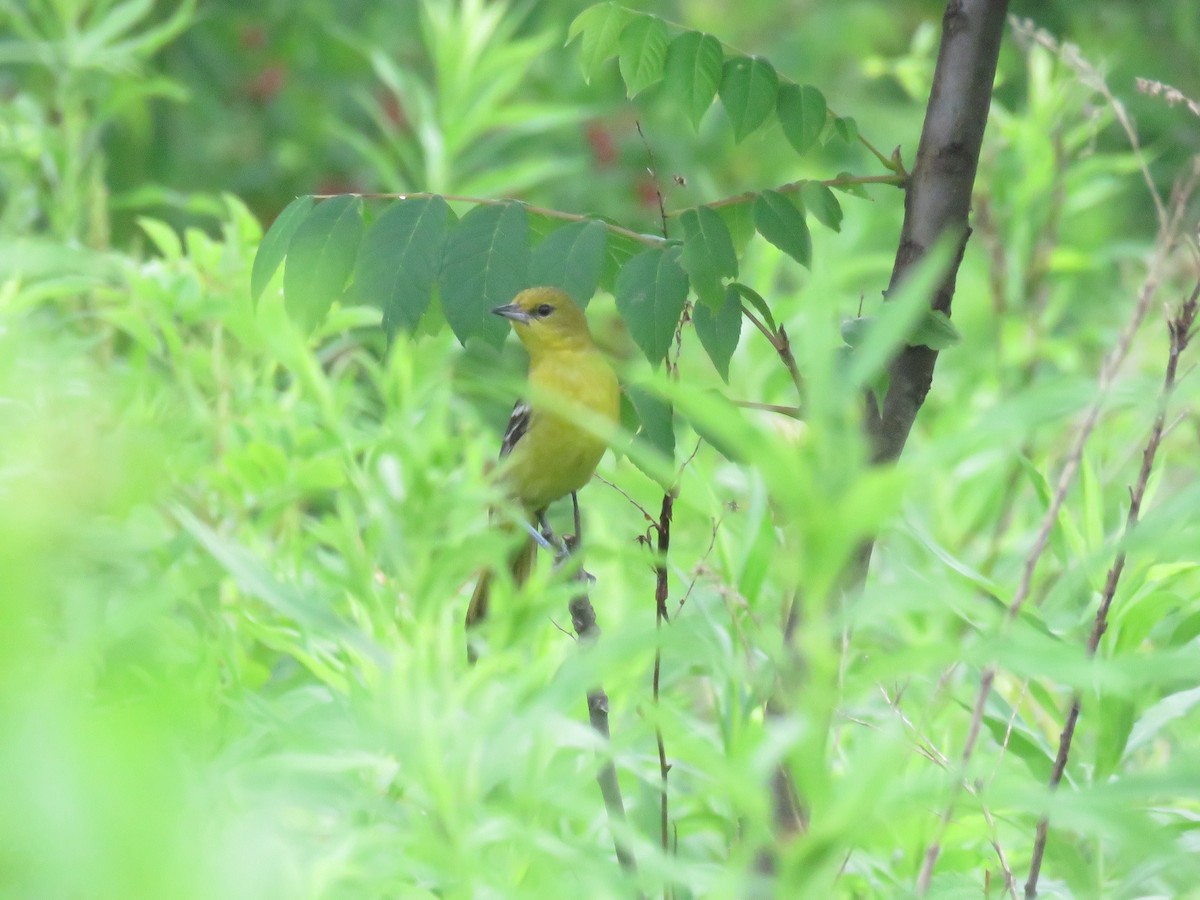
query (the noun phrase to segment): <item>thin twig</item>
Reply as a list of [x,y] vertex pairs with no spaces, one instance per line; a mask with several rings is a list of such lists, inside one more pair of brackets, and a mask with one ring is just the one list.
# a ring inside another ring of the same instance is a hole
[[552,617],[550,619],[552,625],[559,631],[573,640],[577,640],[577,635],[563,627],[557,620]]
[[[602,763],[597,773],[597,781],[601,791],[613,836],[614,848],[619,863],[627,873],[636,873],[635,855],[623,836],[626,814],[615,765],[609,756]],[[568,603],[573,626],[581,647],[590,647],[595,644],[601,633],[596,621],[595,611],[589,599],[587,587],[592,577],[580,568],[576,581],[582,588]],[[590,723],[607,746],[610,742],[608,698],[603,688],[598,685],[587,692],[587,704]],[[570,553],[580,545],[578,523],[576,533],[566,544]],[[580,520],[577,496],[572,492],[576,523]]]
[[778,335],[779,343],[777,347],[777,352],[791,378],[797,393],[798,399],[803,399],[804,395],[803,379],[791,349],[790,339],[781,323],[778,328]]
[[677,617],[689,598],[700,576],[704,570],[706,561],[713,551],[718,532],[725,516],[720,517],[713,522],[709,545],[694,569],[694,573],[689,585],[677,606],[675,613]]
[[[670,851],[670,830],[668,782],[670,767],[667,759],[661,721],[658,714],[660,709],[660,685],[662,650],[661,641],[656,645],[652,679],[652,696],[655,709],[655,733],[660,772],[660,842],[665,857]],[[675,488],[664,491],[657,527],[657,557],[655,565],[655,594],[656,628],[660,637],[663,624],[669,621],[666,604],[668,589],[667,559],[670,545],[670,534]],[[667,215],[653,151],[638,120],[635,125],[644,145],[648,160],[648,171],[653,181],[659,209],[661,230],[664,240],[668,238]],[[673,344],[675,351],[674,361],[667,353],[666,366],[669,376],[678,380],[678,361],[682,347],[682,330],[688,315],[687,303],[676,326]],[[666,883],[663,890],[664,900],[671,897],[673,892],[670,883]]]
[[[1018,586],[1008,608],[1006,626],[1018,617],[1031,592],[1033,576],[1049,542],[1049,538],[1082,459],[1084,448],[1096,425],[1116,374],[1128,353],[1134,335],[1144,319],[1159,286],[1160,272],[1166,260],[1166,245],[1162,243],[1151,264],[1149,272],[1139,293],[1137,304],[1116,345],[1102,364],[1096,398],[1085,414],[1062,470],[1049,506],[1023,566]],[[988,666],[981,672],[980,683],[959,764],[959,776],[943,811],[933,839],[926,850],[917,885],[918,894],[928,890],[941,845],[941,840],[949,823],[961,792],[963,779],[975,749],[981,731],[985,706],[993,688],[996,674],[995,666]]]
[[593,478],[603,484],[611,488],[620,494],[633,506],[641,513],[652,530],[656,530],[658,526],[654,516],[647,509],[647,508],[634,498],[626,491],[615,483],[609,481],[597,473]]
[[[668,490],[663,496],[661,511],[658,523],[657,557],[655,568],[656,580],[655,601],[657,630],[669,620],[666,603],[668,594],[667,558],[670,546],[670,529],[673,512],[673,494]],[[669,848],[669,814],[668,781],[670,766],[667,761],[661,724],[656,718],[655,729],[660,771],[660,834],[662,848],[665,854]],[[652,684],[654,706],[658,708],[660,696],[661,645],[656,648]]]
[[[1005,629],[1018,617],[1031,592],[1034,573],[1048,545],[1050,536],[1082,460],[1083,451],[1098,421],[1118,372],[1128,354],[1134,337],[1145,318],[1159,289],[1168,259],[1180,240],[1182,221],[1187,209],[1187,203],[1200,172],[1194,171],[1175,190],[1170,214],[1161,233],[1131,316],[1118,337],[1117,344],[1104,359],[1097,381],[1097,394],[1084,416],[1061,472],[1049,505],[1023,566],[1017,589],[1009,605],[1005,623]],[[962,789],[962,781],[974,752],[981,731],[985,707],[995,682],[996,668],[988,665],[981,673],[980,683],[962,752],[959,776],[943,811],[933,839],[926,850],[917,886],[918,893],[927,892],[943,837]],[[1140,147],[1134,145],[1134,153],[1141,159]]]
[[[1049,296],[1050,257],[1059,242],[1062,214],[1066,198],[1065,184],[1068,164],[1062,136],[1064,126],[1059,125],[1052,134],[1054,164],[1047,215],[1033,242],[1033,249],[1018,296],[1027,298],[1025,313],[1022,318],[1028,333],[1028,346],[1039,346]],[[986,198],[980,197],[977,203],[976,226],[989,252],[989,268],[993,294],[993,305],[999,318],[1006,312],[1008,275],[1011,270],[1007,242],[992,217]],[[1020,493],[1017,488],[1024,470],[1019,460],[1032,456],[1031,441],[1025,440],[1016,454],[1017,460],[1010,465],[1005,488],[1001,493],[1001,506],[995,517],[988,552],[980,566],[982,572],[990,574],[1001,551],[1003,539],[1011,525]],[[1041,357],[1037,352],[1029,353],[1010,392],[1019,393],[1033,383],[1040,367]],[[1002,370],[1001,350],[1003,342],[997,341],[996,368]]]
[[703,438],[698,438],[690,455],[682,463],[676,473],[676,482],[678,482],[687,468],[696,457],[703,442]]
[[612,233],[626,237],[637,242],[655,247],[661,247],[666,241],[657,235],[640,233],[632,229],[617,225],[594,216],[574,213],[535,205],[511,198],[490,198],[431,192],[353,192],[345,194],[311,194],[314,200],[324,200],[342,196],[354,196],[366,199],[397,200],[408,200],[440,198],[449,202],[459,202],[485,206],[499,206],[517,203],[530,214],[570,222],[600,222]]
[[742,304],[742,314],[751,321],[771,344],[774,349],[778,350],[777,338],[774,332],[769,329],[745,304]]
[[801,411],[798,407],[793,407],[749,401],[732,400],[733,405],[743,408],[766,411],[775,413],[799,420],[803,418]]
[[[1084,57],[1077,45],[1067,42],[1059,42],[1049,32],[1038,28],[1031,19],[1021,20],[1013,15],[1009,21],[1017,38],[1035,42],[1054,53],[1069,67],[1074,70],[1081,83],[1102,95],[1125,133],[1131,147],[1138,151],[1140,144],[1135,127],[1122,102],[1112,94],[1101,71]],[[1135,152],[1141,174],[1155,207],[1160,232],[1168,231],[1168,211],[1157,189],[1148,165],[1140,152]]]
[[653,152],[649,142],[646,137],[639,119],[635,123],[636,129],[642,141],[647,154],[649,164],[647,170],[651,177],[655,191],[659,212],[661,233],[664,241],[668,239],[667,214]]
[[[1126,561],[1125,543],[1138,524],[1142,504],[1166,424],[1167,405],[1174,391],[1180,355],[1186,350],[1200,299],[1200,280],[1176,316],[1167,321],[1170,342],[1168,360],[1159,399],[1159,407],[1142,455],[1142,461],[1137,480],[1131,493],[1122,542],[1109,571],[1087,644],[1087,657],[1094,657],[1108,624],[1108,616]],[[1082,693],[1076,690],[1060,736],[1059,746],[1049,783],[1051,791],[1056,789],[1063,777],[1082,703]],[[1048,835],[1049,815],[1043,815],[1038,822],[1028,878],[1024,890],[1027,900],[1037,895],[1037,885]]]
[[989,841],[996,853],[1004,876],[1004,886],[1006,891],[1013,900],[1017,900],[1015,881],[1012,870],[1002,846],[999,842],[998,831],[995,821],[988,807],[981,799],[981,811],[990,832]]
[[[307,195],[316,200],[326,200],[342,196],[354,196],[364,199],[387,200],[411,200],[439,198],[451,202],[468,203],[481,206],[496,206],[517,203],[532,215],[569,222],[600,222],[610,232],[652,247],[660,247],[668,242],[665,236],[644,233],[607,221],[596,216],[569,212],[528,203],[514,198],[493,198],[421,191],[417,192],[369,192],[323,193]],[[762,191],[752,191],[730,196],[709,203],[667,211],[659,193],[660,220],[677,218],[685,212],[700,207],[717,208],[753,201]],[[877,175],[873,176],[843,176],[815,182],[830,187],[848,187],[857,185],[884,184],[903,185],[905,175]],[[781,185],[770,189],[780,193],[790,193],[803,189],[804,180]]]
[[788,373],[797,391],[798,396],[802,399],[804,394],[803,379],[791,349],[790,339],[783,325],[779,325],[777,330],[773,330],[760,320],[744,303],[742,307],[742,314],[751,321],[766,338],[776,352]]
[[669,352],[666,357],[666,368],[669,376],[678,379],[678,368],[679,360],[682,356],[682,345],[685,326],[692,321],[692,302],[685,299],[684,307],[677,322],[672,344],[674,351],[673,356]]
[[[829,187],[845,187],[859,185],[880,184],[903,187],[907,180],[907,174],[891,174],[889,175],[859,176],[844,176],[830,179],[816,180],[814,182]],[[717,200],[703,205],[709,208],[718,208],[754,201],[763,191],[750,191]],[[798,192],[808,183],[812,183],[814,180],[805,179],[787,183],[770,189],[775,192],[784,194]],[[695,206],[666,212],[667,218],[677,217]]]
[[[900,704],[900,691],[894,698],[888,695],[886,688],[881,684],[878,686],[885,700],[908,732],[919,753],[943,769],[948,769],[951,764],[947,756],[936,747],[902,710]],[[978,799],[984,818],[989,830],[989,841],[995,851],[1005,878],[1005,889],[1013,900],[1017,900],[1013,872],[999,839],[999,833],[989,808],[978,788],[968,784],[965,789]]]

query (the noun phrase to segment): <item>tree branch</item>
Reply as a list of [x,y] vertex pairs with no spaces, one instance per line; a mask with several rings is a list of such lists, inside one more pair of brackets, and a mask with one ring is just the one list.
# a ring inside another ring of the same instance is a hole
[[[663,495],[660,515],[657,528],[658,538],[657,544],[658,556],[655,567],[656,579],[655,601],[656,607],[656,629],[661,629],[662,625],[669,620],[667,607],[668,589],[667,557],[670,545],[670,529],[673,512],[674,497],[671,491],[666,491]],[[669,805],[668,782],[670,766],[667,760],[661,723],[655,722],[655,732],[660,772],[660,841],[665,855],[669,850]],[[653,674],[653,701],[657,711],[660,695],[661,645],[655,651]]]
[[[1158,241],[1132,315],[1119,336],[1116,345],[1104,359],[1098,378],[1098,394],[1085,414],[1058,479],[1055,490],[1031,548],[1023,564],[1021,578],[1008,608],[1006,624],[1017,618],[1031,593],[1034,573],[1049,542],[1049,538],[1081,462],[1084,449],[1096,425],[1117,373],[1129,352],[1135,335],[1145,318],[1160,287],[1169,258],[1179,241],[1187,203],[1200,172],[1198,167],[1176,188],[1170,215]],[[974,752],[981,730],[985,707],[995,682],[996,668],[988,665],[983,670],[960,760],[959,778],[942,813],[935,835],[927,849],[918,883],[918,893],[927,890],[940,849],[941,840],[963,788],[962,781]],[[1140,150],[1136,145],[1134,149],[1140,161]]]
[[[597,781],[601,791],[613,836],[615,853],[622,868],[629,873],[636,873],[636,861],[633,853],[621,833],[627,819],[615,765],[610,758],[606,758],[597,772]],[[581,590],[570,599],[568,605],[573,627],[582,646],[594,645],[601,633],[596,621],[595,612],[590,600],[587,588],[593,578],[581,568],[576,578]],[[597,685],[586,693],[589,721],[606,745],[611,741],[608,714],[608,698],[603,688]],[[564,558],[578,547],[581,539],[580,516],[577,495],[572,493],[576,534],[564,542]]]
[[804,392],[803,385],[803,379],[791,348],[790,339],[784,327],[780,324],[775,331],[759,319],[744,303],[740,309],[744,316],[750,320],[769,342],[787,371],[797,391],[798,399],[802,401]]
[[[643,233],[605,220],[596,216],[569,212],[535,205],[513,198],[491,198],[431,192],[349,192],[345,194],[311,194],[313,200],[324,200],[346,195],[375,200],[409,200],[438,198],[451,202],[458,202],[484,206],[493,206],[518,203],[530,214],[569,222],[600,222],[612,233],[652,247],[661,247],[669,242],[665,236]],[[846,175],[817,182],[830,187],[845,187],[857,185],[886,184],[901,186],[906,182],[902,174],[859,176]],[[752,201],[762,191],[751,191],[723,198],[704,204],[672,210],[659,209],[662,221],[680,216],[684,212],[702,206],[716,208]],[[769,189],[783,194],[800,190],[805,183],[802,179]]]
[[[1200,281],[1184,303],[1176,316],[1168,320],[1169,354],[1157,414],[1143,452],[1138,478],[1131,493],[1124,533],[1125,540],[1136,527],[1153,465],[1164,434],[1168,401],[1175,388],[1179,358],[1188,345],[1200,301]],[[1094,657],[1107,626],[1108,615],[1126,562],[1126,552],[1123,546],[1117,553],[1108,574],[1087,645],[1088,658]],[[1059,745],[1049,784],[1051,791],[1057,788],[1063,777],[1082,703],[1082,693],[1076,690],[1060,735]],[[1038,881],[1048,836],[1049,816],[1043,815],[1038,822],[1028,878],[1024,890],[1026,900],[1036,897]]]
[[[596,774],[612,830],[615,853],[622,868],[631,873],[636,871],[636,861],[632,851],[618,830],[624,826],[626,819],[625,809],[615,766],[611,759],[605,759]],[[600,635],[595,616],[588,594],[585,590],[568,602],[574,630],[582,643],[594,643]],[[608,714],[608,698],[602,687],[597,686],[587,692],[587,704],[590,723],[607,745],[610,740],[610,734]],[[586,573],[584,577],[580,582],[586,584]]]
[[[954,234],[960,242],[959,254],[932,299],[932,307],[950,315],[958,267],[969,233],[968,214],[1007,12],[1007,0],[949,0],[944,14],[942,38],[921,138],[905,198],[905,216],[888,290],[893,292],[942,234]],[[930,387],[938,352],[924,346],[905,347],[889,366],[890,385],[881,410],[872,410],[866,424],[873,462],[897,460]]]
[[791,418],[799,420],[803,418],[801,411],[798,407],[791,407],[780,405],[763,403],[752,401],[732,400],[733,405],[742,408],[771,412]]
[[[858,176],[847,175],[830,179],[818,180],[817,183],[830,187],[845,187],[861,185],[879,184],[903,187],[907,181],[907,175],[895,173],[886,175]],[[718,208],[750,202],[756,199],[762,191],[758,190],[729,196],[703,205],[709,208]],[[769,189],[775,192],[785,194],[799,192],[809,180],[803,179]],[[694,206],[665,212],[667,217],[676,217]]]

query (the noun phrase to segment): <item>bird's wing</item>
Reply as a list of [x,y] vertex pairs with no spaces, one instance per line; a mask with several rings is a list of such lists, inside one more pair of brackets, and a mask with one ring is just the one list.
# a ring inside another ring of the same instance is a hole
[[532,413],[530,405],[525,400],[518,400],[513,409],[502,440],[499,456],[502,459],[509,455],[513,449],[527,431],[530,424]]

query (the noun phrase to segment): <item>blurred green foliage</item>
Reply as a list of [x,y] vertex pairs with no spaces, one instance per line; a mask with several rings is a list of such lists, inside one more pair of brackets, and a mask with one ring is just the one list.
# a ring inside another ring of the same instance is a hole
[[[841,232],[812,229],[812,271],[731,221],[741,278],[769,295],[806,379],[804,422],[713,401],[721,377],[698,351],[683,353],[678,384],[662,384],[683,419],[673,435],[683,458],[668,567],[672,624],[657,633],[642,508],[656,510],[662,488],[623,455],[609,458],[584,494],[589,565],[604,638],[588,655],[563,634],[567,586],[547,571],[519,598],[501,596],[487,656],[473,669],[464,663],[460,620],[473,574],[509,549],[486,525],[496,492],[485,476],[508,399],[491,355],[456,350],[446,333],[402,341],[386,354],[377,309],[337,305],[311,336],[292,327],[278,290],[250,302],[251,265],[266,223],[298,193],[421,189],[510,195],[655,231],[660,187],[671,210],[801,178],[878,170],[864,148],[837,141],[799,160],[777,126],[735,142],[718,106],[693,131],[688,111],[652,90],[631,105],[611,64],[585,84],[566,26],[586,3],[368,2],[153,3],[148,0],[0,0],[0,702],[0,895],[118,897],[628,896],[593,777],[600,745],[584,719],[583,692],[599,680],[611,696],[613,742],[644,892],[730,897],[754,893],[756,851],[771,838],[766,779],[783,759],[811,804],[812,831],[779,852],[779,895],[899,896],[910,892],[951,784],[982,666],[1001,666],[981,741],[934,877],[937,896],[1001,894],[1003,858],[1022,880],[1039,814],[1052,811],[1043,893],[1061,896],[1187,895],[1197,881],[1200,588],[1196,379],[1179,384],[1145,511],[1097,661],[1083,650],[1157,400],[1167,341],[1156,309],[1106,399],[1020,621],[1000,625],[1100,367],[1132,308],[1153,242],[1153,210],[1129,146],[1102,100],[1055,54],[1008,37],[975,197],[975,232],[959,275],[954,323],[962,342],[946,350],[904,461],[892,471],[866,467],[856,389],[838,355],[844,319],[879,314],[902,209],[898,190],[843,197]],[[714,35],[819,88],[877,144],[912,159],[936,43],[937,2],[753,3],[630,3]],[[1133,90],[1132,75],[1158,78],[1197,98],[1198,22],[1187,0],[1013,5],[1109,68],[1108,83],[1133,115],[1160,191],[1185,169],[1200,142],[1200,118]],[[750,327],[728,363],[729,396],[794,405],[793,379]],[[780,669],[782,608],[799,595],[806,680],[785,717],[763,717]],[[1070,694],[1079,689],[1084,709],[1062,790],[1044,788]],[[880,531],[871,581],[851,603],[831,592],[860,539]],[[658,851],[658,724],[670,759],[671,853]],[[620,355],[630,348],[608,295],[589,306],[598,335]],[[1159,299],[1175,306],[1195,279],[1186,257],[1166,269]],[[650,703],[650,667],[662,646],[662,702]]]

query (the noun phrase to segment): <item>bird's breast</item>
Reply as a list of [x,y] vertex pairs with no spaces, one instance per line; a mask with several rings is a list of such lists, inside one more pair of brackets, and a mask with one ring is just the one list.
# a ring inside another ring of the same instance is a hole
[[619,388],[614,374],[602,357],[592,354],[585,358],[531,367],[530,379],[532,415],[528,430],[513,451],[508,479],[516,499],[531,511],[536,511],[582,487],[590,479],[606,448],[605,438],[596,433],[597,426],[616,423],[619,418]]

